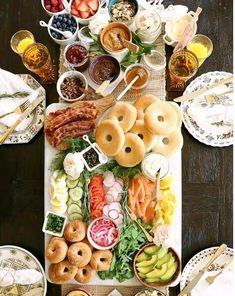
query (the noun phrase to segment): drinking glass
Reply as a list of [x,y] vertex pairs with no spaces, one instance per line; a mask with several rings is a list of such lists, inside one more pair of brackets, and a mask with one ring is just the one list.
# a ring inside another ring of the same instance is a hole
[[20,30],[13,35],[10,42],[11,47],[13,51],[21,56],[28,46],[29,46],[36,42],[35,41],[34,35],[29,31],[27,30]]
[[213,44],[211,40],[211,39],[206,36],[201,34],[197,34],[191,39],[187,46],[187,49],[192,52],[197,56],[199,63],[199,68],[203,63],[211,54],[213,50]]
[[195,75],[198,69],[199,65],[197,57],[193,52],[186,50],[181,50],[174,53],[173,54],[170,58],[168,68],[169,66],[170,82],[170,90],[175,90],[179,91],[184,90],[185,86],[185,82],[191,78]]
[[44,45],[40,43],[35,43],[27,47],[22,56],[22,60],[25,67],[31,71],[36,74],[42,79],[41,83],[55,83],[57,78],[56,71],[56,67],[53,65],[51,57],[47,47]]

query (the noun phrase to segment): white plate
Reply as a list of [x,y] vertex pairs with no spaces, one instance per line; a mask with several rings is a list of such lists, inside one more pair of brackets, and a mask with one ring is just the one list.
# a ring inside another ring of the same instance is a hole
[[[173,174],[175,179],[172,189],[176,193],[178,198],[177,203],[177,209],[175,214],[174,223],[172,226],[172,246],[176,251],[181,259],[181,231],[182,201],[182,194],[181,159],[181,152],[179,152],[170,159],[170,170]],[[44,186],[44,208],[45,213],[51,210],[51,207],[49,191],[50,180],[52,173],[50,170],[51,161],[52,161],[58,151],[50,145],[45,136],[45,149]],[[141,285],[137,278],[135,277],[129,280],[127,280],[121,283],[116,280],[108,280],[110,279],[102,280],[97,276],[97,273],[89,284],[89,285],[108,286],[139,286]],[[46,115],[50,113],[60,109],[65,108],[69,104],[61,103],[55,103],[48,106],[46,110]],[[47,274],[49,263],[45,258],[45,267],[48,281],[50,281]],[[45,247],[46,247],[51,236],[45,234]],[[179,283],[179,279],[170,286],[175,286]],[[79,284],[74,280],[69,283],[74,284]]]
[[35,109],[28,117],[30,122],[26,129],[17,132],[17,131],[13,132],[6,140],[3,144],[17,144],[28,143],[40,130],[43,126],[44,122],[44,113],[46,105],[46,94],[45,90],[31,75],[27,74],[18,74],[19,77],[30,87],[34,90],[38,90],[38,97],[44,97],[44,99]]
[[[207,249],[206,249],[198,253],[193,257],[190,260],[186,265],[182,273],[182,276],[180,282],[180,289],[182,290],[189,282],[206,264],[219,247],[212,247]],[[208,271],[213,271],[220,270],[222,265],[223,265],[230,262],[233,256],[233,249],[229,248],[228,247],[224,253],[209,267]]]
[[[187,111],[190,107],[193,101],[197,100],[202,107],[205,105],[205,100],[204,95],[198,97],[192,100],[189,100],[181,103],[181,108],[183,115],[183,121],[186,128],[193,137],[204,144],[216,147],[221,147],[228,146],[233,144],[233,132],[232,127],[230,132],[224,133],[213,134],[209,131],[198,126],[196,122],[189,115]],[[209,72],[198,77],[189,84],[184,93],[187,94],[208,86],[225,78],[231,75],[231,73],[215,71],[216,72]],[[205,94],[216,94],[222,93],[232,88],[233,84],[230,83],[223,86],[210,90]],[[221,96],[218,101],[219,103],[224,105],[228,103],[233,103],[233,93],[232,93]]]
[[[34,288],[43,287],[43,296],[46,296],[47,288],[47,283],[45,273],[40,263],[35,256],[28,251],[20,247],[11,245],[6,245],[4,246],[0,246],[0,267],[9,268],[17,270],[26,269],[34,269],[42,273],[43,276],[41,280],[36,283],[32,285],[16,285],[19,295],[19,296],[24,294]],[[14,286],[8,286],[6,287],[0,288],[0,294],[11,296],[14,294],[6,293],[11,290]]]

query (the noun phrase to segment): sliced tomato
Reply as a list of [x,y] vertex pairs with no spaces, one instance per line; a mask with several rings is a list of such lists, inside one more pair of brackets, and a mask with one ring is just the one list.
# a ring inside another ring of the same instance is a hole
[[93,219],[97,218],[102,217],[103,214],[101,210],[94,210],[91,212],[91,216]]
[[93,208],[96,210],[103,210],[104,205],[105,207],[105,202],[103,201],[98,201],[93,204]]

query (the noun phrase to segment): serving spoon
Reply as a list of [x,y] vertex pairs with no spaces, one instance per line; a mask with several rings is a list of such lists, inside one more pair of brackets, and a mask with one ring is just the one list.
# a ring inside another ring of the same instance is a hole
[[73,36],[73,33],[69,31],[62,31],[57,29],[52,26],[49,25],[45,22],[41,20],[39,23],[41,27],[46,27],[54,31],[59,33],[65,37],[67,39]]

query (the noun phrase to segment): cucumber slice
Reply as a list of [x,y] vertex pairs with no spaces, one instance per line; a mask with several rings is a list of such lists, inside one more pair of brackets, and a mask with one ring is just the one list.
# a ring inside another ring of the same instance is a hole
[[69,189],[70,188],[75,188],[77,186],[78,180],[70,180],[68,179],[67,178],[66,183]]
[[84,185],[82,180],[79,179],[77,185],[79,187],[83,187],[83,185]]
[[83,218],[81,214],[77,213],[72,213],[74,214],[69,215],[69,219],[70,221],[75,220],[83,220]]
[[82,201],[81,200],[75,201],[70,198],[67,203],[68,208],[71,204],[75,204],[78,205],[81,209],[82,205]]
[[74,187],[76,188],[73,188],[69,190],[69,194],[72,200],[77,201],[81,199],[82,198],[83,192],[82,188],[78,187]]
[[77,180],[78,180],[79,176],[73,177],[69,175],[67,175],[67,179],[70,180],[74,181]]
[[77,213],[82,214],[82,210],[81,207],[80,207],[76,204],[72,204],[68,207],[67,211],[69,215],[74,214],[72,213]]

